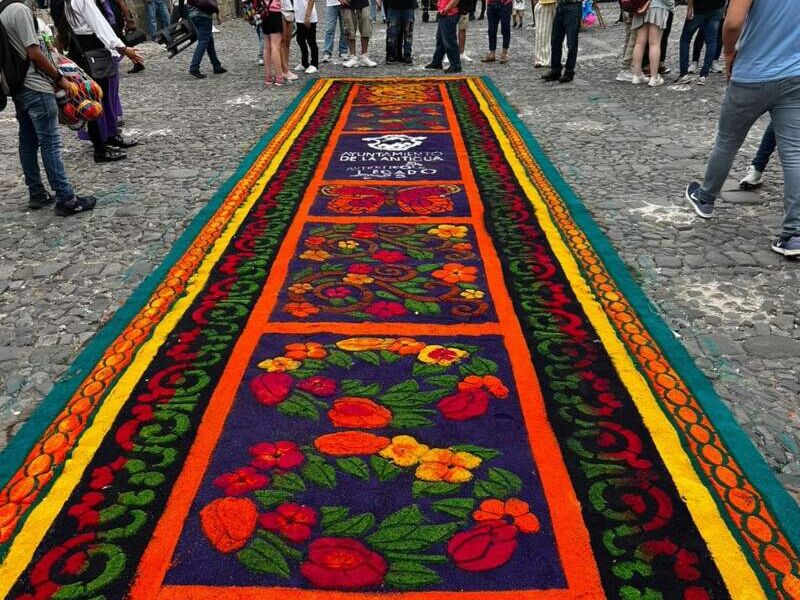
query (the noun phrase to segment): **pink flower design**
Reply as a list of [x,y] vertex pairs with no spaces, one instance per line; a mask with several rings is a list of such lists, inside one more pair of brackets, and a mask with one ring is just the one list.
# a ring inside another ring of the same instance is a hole
[[367,313],[377,318],[386,319],[390,319],[394,317],[405,315],[407,312],[406,308],[400,303],[388,301],[379,301],[373,303],[365,309]]

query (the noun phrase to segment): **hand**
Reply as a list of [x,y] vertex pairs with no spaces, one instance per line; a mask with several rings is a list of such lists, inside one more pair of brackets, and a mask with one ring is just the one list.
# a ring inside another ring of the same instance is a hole
[[135,64],[144,65],[144,59],[134,48],[126,47],[122,52],[122,54],[131,60]]
[[63,76],[57,83],[58,87],[66,92],[67,96],[71,98],[77,96],[78,92],[78,86],[67,78]]
[[304,24],[306,27],[310,27],[311,21],[310,15],[309,17],[308,15],[305,17]]
[[689,7],[687,10],[686,17],[686,21],[690,21],[693,20],[694,16],[694,11],[692,7]]
[[732,52],[725,52],[725,59],[726,65],[725,69],[726,77],[728,81],[731,79],[734,62],[737,54],[736,49]]

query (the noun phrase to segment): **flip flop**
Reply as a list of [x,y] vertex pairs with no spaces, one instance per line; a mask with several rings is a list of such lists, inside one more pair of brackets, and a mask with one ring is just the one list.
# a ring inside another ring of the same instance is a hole
[[483,58],[482,57],[481,62],[487,63],[494,62],[496,61],[496,58],[487,56]]
[[500,63],[503,64],[507,63],[509,60],[510,59],[506,56],[507,57],[501,57],[499,60]]

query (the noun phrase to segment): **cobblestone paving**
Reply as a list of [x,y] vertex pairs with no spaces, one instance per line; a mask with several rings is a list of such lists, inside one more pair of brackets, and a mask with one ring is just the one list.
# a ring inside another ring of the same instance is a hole
[[[652,301],[652,309],[664,317],[714,385],[788,489],[800,498],[800,329],[798,322],[800,265],[771,253],[768,245],[781,217],[782,179],[776,158],[760,193],[728,192],[712,222],[700,222],[683,203],[683,187],[689,178],[700,176],[712,143],[723,87],[722,76],[712,76],[707,86],[636,87],[612,81],[618,71],[623,29],[612,24],[618,14],[612,4],[603,4],[608,30],[594,29],[581,35],[578,77],[572,85],[546,84],[532,68],[533,29],[513,29],[510,64],[466,63],[466,72],[491,76],[600,224]],[[256,59],[255,35],[243,21],[223,22],[215,39],[228,74],[197,82],[186,74],[190,51],[170,60],[153,44],[142,47],[149,64],[144,74],[122,77],[126,132],[142,140],[127,161],[112,166],[92,164],[90,148],[66,133],[66,161],[74,186],[101,198],[94,213],[64,220],[47,211],[29,212],[16,155],[13,112],[0,112],[0,206],[5,216],[0,227],[0,448],[12,436],[91,337],[125,301],[139,282],[161,261],[181,232],[295,95],[299,85],[264,89]],[[335,65],[323,65],[322,75],[421,75],[432,49],[436,26],[417,19],[414,66],[347,70]],[[468,53],[477,58],[486,48],[486,21],[474,21],[468,34]],[[753,129],[731,176],[742,175],[766,124],[762,121]],[[381,58],[385,27],[377,25],[372,57]],[[670,66],[676,67],[679,24],[671,39]]]

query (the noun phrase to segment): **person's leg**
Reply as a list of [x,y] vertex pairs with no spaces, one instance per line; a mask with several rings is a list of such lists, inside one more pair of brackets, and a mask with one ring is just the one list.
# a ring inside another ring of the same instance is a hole
[[648,41],[651,77],[657,77],[658,75],[661,56],[661,41],[663,32],[658,26],[651,23],[648,23],[644,26],[648,28],[648,34],[647,32]]
[[479,1],[481,5],[481,10],[478,19],[483,21],[485,13],[486,9],[486,0],[479,0]]
[[209,41],[207,47],[207,53],[210,61],[212,65],[214,71],[216,72],[222,69],[222,66],[216,52],[213,31],[212,31],[209,37]]
[[566,29],[565,29],[563,5],[557,5],[555,11],[550,43],[551,49],[551,72],[554,74],[560,74],[562,70],[562,51],[564,39],[566,35]]
[[723,12],[721,9],[718,11],[714,11],[708,14],[702,27],[706,43],[706,50],[703,64],[700,74],[703,77],[707,77],[710,71],[712,64],[715,59],[718,40],[717,35],[719,31],[719,27]]
[[270,84],[274,78],[278,73],[273,72],[272,67],[272,46],[271,41],[272,35],[268,34],[264,34],[265,41],[264,50],[264,56],[263,54],[264,61],[265,83]]
[[722,10],[722,15],[719,22],[717,33],[717,46],[714,55],[714,60],[719,61],[720,59],[723,46],[722,39],[723,41],[723,29],[725,13]]
[[349,51],[349,47],[347,35],[345,27],[345,21],[343,11],[340,6],[338,13],[339,33],[339,56],[345,56]]
[[145,10],[147,25],[148,32],[148,36],[150,40],[154,40],[157,29],[156,20],[156,10],[155,1],[151,0],[150,2],[146,2],[144,6]]
[[160,23],[160,28],[164,29],[168,27],[170,23],[170,15],[166,0],[154,0],[157,4],[157,11]]
[[405,62],[409,62],[413,60],[413,34],[415,22],[415,13],[414,9],[407,9],[403,11],[403,16],[401,22],[401,29],[403,37],[402,58]]
[[511,4],[504,4],[500,6],[500,16],[499,14],[502,39],[502,55],[505,57],[510,46],[511,32],[511,14],[513,9]]
[[316,68],[319,66],[319,50],[316,38],[317,23],[311,23],[308,28],[306,40],[310,51],[310,65]]
[[578,2],[567,5],[566,19],[564,24],[568,48],[568,52],[567,59],[564,71],[566,76],[574,76],[576,66],[578,51],[578,42],[581,23],[582,11],[582,5]]
[[443,38],[443,31],[444,19],[437,20],[436,40],[434,53],[430,65],[436,68],[441,68],[445,53],[445,48]]
[[369,0],[370,16],[371,21],[374,22],[377,20],[377,9],[375,0]]
[[277,33],[269,35],[269,43],[271,47],[271,52],[272,68],[276,82],[279,82],[283,80],[283,72],[282,57],[283,37],[281,33]]
[[388,14],[388,19],[386,39],[386,62],[395,62],[400,60],[399,43],[400,45],[401,15],[401,9],[390,8]]
[[494,59],[497,43],[497,31],[500,20],[500,15],[499,4],[493,2],[488,5],[487,10],[488,37],[489,45],[489,57]]
[[349,8],[343,8],[342,10],[349,54],[353,57],[357,56],[356,53],[356,15],[355,11]]
[[303,22],[296,22],[296,41],[301,53],[301,63],[304,68],[308,68],[309,64],[309,57],[308,46],[306,41],[307,35],[307,29]]
[[332,56],[334,39],[338,17],[338,12],[339,6],[327,6],[326,9],[325,24],[323,48],[323,56],[328,57]]
[[280,51],[281,73],[285,74],[289,73],[290,67],[289,63],[290,57],[290,48],[292,33],[294,26],[294,24],[286,19],[282,15],[282,30]]
[[459,20],[458,31],[458,39],[459,51],[460,55],[464,54],[466,45],[466,37],[468,25],[468,19],[465,21]]
[[539,61],[542,66],[549,66],[551,61],[551,42],[555,12],[555,4],[542,5],[541,13],[536,18],[537,25],[536,30],[537,41],[541,35]]
[[648,31],[647,24],[643,24],[634,31],[636,38],[632,56],[631,70],[634,76],[634,77],[642,75],[642,63],[647,45],[647,41]]
[[258,58],[263,62],[264,48],[265,44],[263,32],[260,26],[255,28],[255,30],[257,35],[259,46]]
[[191,20],[197,32],[197,41],[189,69],[189,73],[199,73],[201,61],[206,52],[209,42],[211,36],[212,22],[210,18],[199,16],[194,16]]
[[674,11],[670,11],[666,26],[662,33],[660,45],[660,65],[664,65],[667,57],[668,45],[669,37],[671,33],[674,19]]
[[778,82],[779,96],[776,102],[770,111],[779,153],[784,174],[784,195],[785,217],[783,223],[781,237],[788,239],[794,236],[800,236],[800,78],[796,77]]
[[15,96],[14,101],[19,129],[19,142],[18,151],[25,182],[29,193],[29,204],[34,205],[46,205],[49,195],[42,181],[38,160],[39,142],[36,130],[27,109],[26,104],[31,102],[28,98],[35,92],[23,88],[23,91]]
[[705,44],[705,38],[702,30],[701,29],[695,38],[692,48],[692,62],[697,63],[699,62],[702,51]]
[[[679,62],[680,76],[687,75],[689,67],[689,51],[692,37],[700,26],[701,21],[696,15],[695,18],[685,21],[680,39]],[[697,41],[695,41],[695,47],[697,47]]]
[[362,8],[356,13],[361,42],[361,54],[367,57],[370,38],[372,34],[372,22],[368,17],[366,10]]
[[456,14],[451,16],[440,17],[440,21],[444,21],[444,27],[442,39],[444,46],[445,53],[449,60],[451,69],[455,71],[461,71],[461,65],[457,37],[457,31],[460,15]]
[[763,135],[758,149],[751,164],[757,170],[761,173],[765,171],[767,166],[776,147],[776,138],[773,124],[771,120]]

